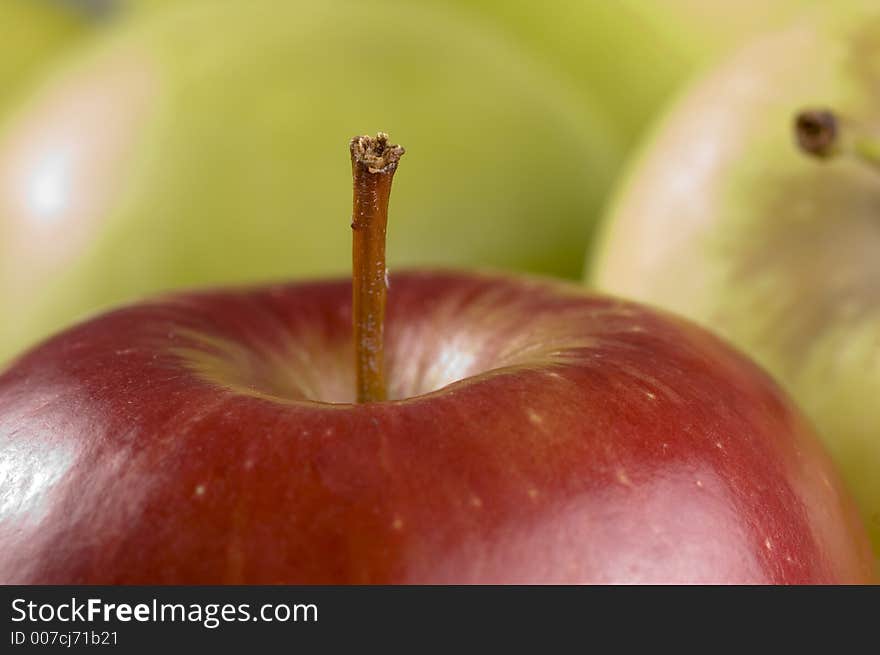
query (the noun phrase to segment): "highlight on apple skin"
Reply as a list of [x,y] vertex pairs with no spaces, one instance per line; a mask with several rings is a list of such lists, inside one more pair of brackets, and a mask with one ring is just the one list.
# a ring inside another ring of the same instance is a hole
[[792,125],[803,110],[830,110],[841,116],[844,142],[849,130],[880,141],[880,10],[875,3],[840,2],[802,18],[785,29],[748,45],[686,92],[657,127],[620,188],[604,222],[588,278],[598,289],[664,307],[706,325],[744,350],[778,379],[814,424],[851,488],[880,558],[880,351],[877,336],[880,331],[880,221],[880,171],[851,155],[818,161],[799,150]]
[[874,561],[855,510],[825,453],[788,399],[763,372],[712,335],[684,321],[629,302],[585,294],[577,285],[486,273],[406,272],[390,279],[386,341],[389,401],[354,404],[351,281],[342,280],[178,293],[117,309],[64,331],[21,357],[0,378],[0,435],[5,479],[0,487],[0,579],[5,583],[853,583],[869,581]]

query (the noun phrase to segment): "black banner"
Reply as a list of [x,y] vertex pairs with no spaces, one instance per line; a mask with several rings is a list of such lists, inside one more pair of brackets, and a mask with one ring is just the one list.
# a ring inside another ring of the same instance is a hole
[[861,637],[877,639],[880,588],[616,587],[28,587],[0,586],[6,630],[0,642],[0,652],[67,649],[132,653],[217,648],[224,650],[271,647],[333,653],[348,650],[414,653],[441,648],[457,652],[474,651],[477,643],[538,652],[562,652],[579,643],[579,649],[604,651],[609,639],[625,652],[644,646],[705,646],[711,652],[719,645],[766,646],[775,637],[788,647],[805,639],[815,648],[824,633],[835,652],[847,652]]

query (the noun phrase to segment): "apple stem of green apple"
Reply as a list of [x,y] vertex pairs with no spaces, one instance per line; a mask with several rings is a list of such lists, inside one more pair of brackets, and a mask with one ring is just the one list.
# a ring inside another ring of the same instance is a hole
[[378,133],[376,137],[358,136],[350,140],[353,184],[353,209],[351,226],[353,233],[353,259],[352,304],[356,375],[357,403],[383,401],[387,396],[384,369],[384,322],[387,290],[385,248],[388,207],[393,177],[400,158],[404,153],[404,148],[388,143],[388,134]]
[[799,112],[795,117],[794,128],[797,142],[802,151],[819,159],[850,158],[880,171],[880,139],[870,134],[865,130],[851,121],[845,120],[833,111],[825,109],[812,109]]

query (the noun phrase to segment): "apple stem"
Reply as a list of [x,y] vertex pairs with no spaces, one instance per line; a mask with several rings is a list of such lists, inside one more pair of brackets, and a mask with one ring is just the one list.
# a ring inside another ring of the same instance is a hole
[[880,140],[853,123],[842,119],[835,112],[825,109],[811,109],[799,112],[795,118],[794,126],[797,142],[802,151],[820,159],[849,158],[880,171]]
[[400,158],[405,152],[401,146],[388,144],[388,135],[380,132],[376,137],[366,136],[354,137],[350,142],[353,183],[353,210],[351,227],[353,231],[353,318],[356,370],[357,403],[383,401],[387,396],[384,369],[384,324],[387,288],[385,248],[388,207],[393,177]]

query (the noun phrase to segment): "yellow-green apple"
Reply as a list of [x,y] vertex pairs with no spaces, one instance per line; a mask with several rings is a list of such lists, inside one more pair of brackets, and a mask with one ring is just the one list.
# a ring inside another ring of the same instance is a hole
[[556,0],[545,8],[530,0],[434,0],[442,4],[462,7],[496,26],[521,43],[560,75],[584,101],[595,103],[615,122],[613,126],[626,146],[632,144],[652,121],[658,108],[686,80],[736,43],[750,35],[769,29],[812,4],[811,0],[742,0],[735,2],[692,0],[589,2],[582,0]]
[[12,104],[17,94],[43,72],[48,64],[87,33],[93,18],[86,9],[73,3],[64,3],[59,0],[3,0],[0,4],[0,91],[0,115]]
[[[516,43],[545,65],[544,74],[570,87],[572,93],[591,111],[597,107],[610,119],[608,127],[623,144],[631,145],[655,115],[657,107],[687,79],[733,45],[753,34],[768,30],[819,0],[742,0],[736,3],[699,0],[663,0],[659,2],[645,2],[641,0],[617,0],[613,3],[587,2],[580,0],[554,0],[552,7],[542,8],[530,0],[423,0],[422,5],[432,6],[445,13],[462,15],[501,37]],[[159,10],[178,3],[182,0],[129,0],[129,14]]]
[[405,272],[385,279],[384,236],[390,181],[402,151],[381,137],[352,140],[354,279],[175,293],[118,309],[71,328],[20,357],[0,378],[0,583],[685,583],[854,583],[871,581],[873,562],[864,529],[827,456],[787,397],[759,368],[706,331],[675,317],[617,299],[588,295],[577,284],[495,274],[441,271]]
[[789,28],[747,46],[685,94],[659,126],[617,194],[603,228],[590,278],[599,288],[672,309],[715,329],[752,355],[782,382],[818,427],[858,501],[877,549],[880,544],[880,381],[880,174],[852,158],[820,163],[798,150],[791,126],[800,110],[819,107],[839,112],[847,131],[866,132],[880,125],[880,12],[876,4],[840,4],[804,17]]
[[432,173],[417,161],[404,174],[409,180],[396,199],[400,220],[392,237],[393,265],[473,263],[578,276],[590,226],[619,157],[614,137],[601,118],[508,40],[454,13],[408,3],[223,0],[174,4],[125,21],[60,71],[0,133],[0,304],[15,308],[15,321],[0,322],[0,360],[85,312],[174,286],[337,273],[346,270],[350,249],[344,235],[331,227],[333,217],[346,216],[345,199],[333,191],[343,183],[345,172],[332,165],[339,134],[357,132],[365,125],[394,124],[413,152],[439,151]]

